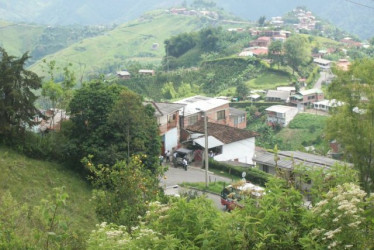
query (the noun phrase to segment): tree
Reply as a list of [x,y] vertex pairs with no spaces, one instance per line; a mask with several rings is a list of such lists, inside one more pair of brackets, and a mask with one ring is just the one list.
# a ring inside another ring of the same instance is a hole
[[99,81],[95,81],[76,91],[70,105],[73,125],[69,137],[68,154],[77,164],[84,156],[93,155],[92,161],[96,164],[113,165],[120,160],[128,160],[132,154],[142,153],[147,155],[146,166],[155,171],[157,170],[158,164],[155,164],[160,151],[160,146],[157,123],[153,116],[153,110],[148,107],[142,105],[142,98],[126,88],[115,85],[107,85]]
[[297,71],[299,66],[303,64],[304,64],[310,60],[310,52],[308,49],[308,47],[306,39],[301,36],[297,35],[294,35],[287,39],[285,43],[284,44],[285,55],[285,59],[288,65],[292,68],[293,72]]
[[218,48],[219,34],[218,34],[220,30],[219,29],[209,28],[204,28],[199,32],[200,44],[201,49],[205,52],[208,52],[217,50]]
[[23,54],[19,59],[13,56],[9,56],[7,52],[4,49],[0,48],[0,127],[0,135],[6,137],[10,137],[12,132],[19,134],[19,133],[24,131],[26,127],[35,125],[34,118],[37,115],[41,115],[37,108],[33,105],[37,97],[32,90],[38,90],[41,86],[41,79],[34,73],[25,69],[24,66],[29,57],[27,53]]
[[283,61],[283,56],[284,58],[283,51],[283,42],[279,40],[276,40],[271,43],[269,47],[269,54],[268,52],[269,59],[273,60],[272,61],[271,64],[274,65],[278,65],[278,70]]
[[262,27],[265,25],[266,17],[265,16],[261,16],[258,20],[258,24],[261,28]]
[[239,97],[240,100],[245,100],[247,97],[250,89],[249,88],[243,80],[243,79],[238,80],[240,81],[236,88],[236,96]]
[[327,126],[327,139],[335,139],[342,144],[345,155],[354,165],[360,171],[360,180],[365,190],[369,192],[374,190],[374,186],[373,182],[374,178],[374,70],[374,59],[362,59],[353,63],[350,67],[348,71],[342,71],[335,69],[333,73],[337,76],[329,87],[329,95],[333,98],[338,100],[344,102],[343,106],[334,108],[332,115],[328,121]]

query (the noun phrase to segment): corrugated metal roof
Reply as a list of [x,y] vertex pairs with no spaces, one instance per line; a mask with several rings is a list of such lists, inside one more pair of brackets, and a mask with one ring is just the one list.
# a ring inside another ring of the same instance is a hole
[[271,106],[265,109],[267,111],[279,113],[285,113],[291,110],[299,110],[295,107],[280,105],[274,105],[272,106]]
[[219,99],[217,98],[213,98],[202,96],[196,96],[188,98],[176,102],[174,103],[185,104],[186,104],[184,111],[184,116],[188,116],[194,114],[196,114],[202,111],[207,111],[224,105],[230,103],[228,100]]
[[[212,136],[208,136],[208,147],[209,149],[212,148],[224,145],[225,144],[214,137]],[[199,138],[194,140],[194,142],[203,147],[204,149],[205,147],[205,137],[201,137]]]
[[230,107],[229,109],[230,111],[230,116],[236,116],[245,115],[246,113],[246,111]]
[[[339,161],[326,157],[307,153],[296,151],[280,151],[278,154],[278,161],[277,163],[279,168],[288,169],[292,169],[298,165],[303,165],[309,167],[329,168],[337,163],[341,164],[345,164],[352,165],[347,163]],[[253,160],[254,162],[270,166],[275,166],[275,154],[270,152],[264,151],[257,151],[257,149]]]
[[287,100],[288,99],[290,95],[290,91],[274,90],[268,90],[267,95],[266,93],[266,98],[279,98],[283,100]]

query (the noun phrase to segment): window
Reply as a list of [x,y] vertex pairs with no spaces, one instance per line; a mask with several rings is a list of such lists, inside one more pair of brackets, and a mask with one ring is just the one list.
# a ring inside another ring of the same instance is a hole
[[225,119],[225,110],[220,110],[222,111],[218,111],[217,114],[217,120],[221,120]]
[[264,172],[269,173],[269,166],[265,165],[263,165],[262,168]]
[[198,119],[198,115],[196,115],[188,117],[188,125],[192,125],[196,123]]
[[176,114],[171,114],[173,115],[168,115],[168,122],[170,123],[176,120]]

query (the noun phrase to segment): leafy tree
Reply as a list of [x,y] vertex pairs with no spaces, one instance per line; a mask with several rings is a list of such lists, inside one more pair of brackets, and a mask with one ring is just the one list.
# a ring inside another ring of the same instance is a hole
[[249,88],[243,80],[241,80],[237,86],[236,89],[236,96],[238,96],[240,100],[244,100],[246,99],[248,95],[250,90]]
[[146,167],[142,162],[147,155],[135,155],[127,162],[121,161],[110,167],[100,164],[95,166],[91,161],[92,156],[83,160],[83,162],[91,174],[90,179],[96,190],[94,192],[94,199],[96,207],[96,212],[99,220],[126,226],[129,233],[132,231],[132,227],[137,226],[139,222],[139,216],[143,216],[147,209],[147,203],[156,199],[158,192],[158,180]]
[[269,59],[273,60],[272,61],[271,64],[274,65],[278,65],[278,70],[283,61],[284,56],[283,53],[283,42],[279,40],[276,40],[271,43],[269,47],[269,54],[268,52]]
[[4,49],[0,48],[0,129],[0,135],[6,137],[10,137],[12,132],[18,134],[24,131],[26,127],[35,125],[34,118],[37,115],[41,115],[37,108],[33,105],[37,98],[32,90],[38,90],[41,86],[41,79],[34,73],[25,69],[24,66],[29,57],[27,53],[24,54],[19,58],[9,55]]
[[218,49],[219,34],[220,30],[219,29],[209,28],[204,28],[199,32],[200,44],[201,49],[206,52],[214,51]]
[[265,16],[261,16],[258,20],[259,21],[257,21],[259,26],[262,27],[265,25],[266,17]]
[[128,159],[132,154],[139,153],[147,154],[147,167],[155,169],[158,164],[154,164],[159,153],[160,144],[158,134],[158,129],[156,121],[153,116],[153,111],[148,107],[143,106],[141,97],[130,91],[117,85],[107,85],[99,81],[95,81],[78,90],[71,101],[70,106],[72,116],[71,121],[73,125],[69,136],[70,140],[67,151],[68,155],[77,163],[84,157],[89,155],[93,155],[93,162],[112,165],[118,161]]
[[374,70],[374,59],[365,59],[353,62],[348,71],[335,70],[334,73],[337,76],[329,87],[329,95],[333,98],[346,103],[341,107],[334,108],[332,115],[328,121],[327,128],[327,135],[328,139],[335,139],[342,144],[345,155],[355,166],[360,172],[360,180],[364,188],[368,192],[374,190],[374,186],[373,182],[374,178]]
[[310,52],[308,49],[308,45],[306,39],[301,36],[297,35],[294,35],[287,39],[285,43],[284,44],[285,55],[285,59],[288,65],[292,68],[293,72],[297,71],[299,66],[306,63],[310,60]]

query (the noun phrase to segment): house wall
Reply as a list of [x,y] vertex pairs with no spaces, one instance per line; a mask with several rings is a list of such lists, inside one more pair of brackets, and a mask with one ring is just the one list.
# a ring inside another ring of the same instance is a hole
[[297,114],[298,113],[298,109],[296,107],[295,109],[291,109],[286,112],[285,115],[285,125],[283,126],[287,126],[294,118]]
[[243,163],[249,164],[253,164],[252,160],[255,152],[255,137],[223,145],[222,148],[222,154],[220,154],[213,157],[217,161],[223,161],[236,160]]
[[271,166],[264,165],[260,163],[256,163],[256,167],[260,170],[268,173],[274,175],[276,175],[276,172],[275,167]]
[[[206,113],[208,118],[208,122],[212,122],[225,125],[229,125],[229,119],[230,121],[229,112],[229,105],[228,103],[226,104],[213,109],[209,110],[204,113]],[[203,119],[201,112],[200,113],[196,113],[192,115],[184,117],[184,123],[183,121],[184,128],[188,127],[189,126],[193,124],[189,124],[189,117],[198,115],[197,116],[197,121],[199,121]],[[224,110],[225,110],[225,119],[219,120],[217,120],[217,112]]]
[[178,137],[179,139],[178,133],[179,135],[178,130],[177,128],[174,128],[170,130],[164,135],[165,141],[164,139],[165,150],[169,150],[171,153],[174,148],[177,148],[178,144]]
[[322,93],[314,93],[316,94],[304,95],[303,98],[303,103],[306,104],[310,104],[314,102],[324,100],[324,94]]
[[235,120],[239,119],[239,117],[237,116],[231,117],[229,121],[229,124],[228,125],[232,127],[240,128],[241,129],[245,129],[246,127],[246,115],[244,115],[244,120],[240,123],[235,124]]

